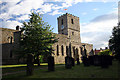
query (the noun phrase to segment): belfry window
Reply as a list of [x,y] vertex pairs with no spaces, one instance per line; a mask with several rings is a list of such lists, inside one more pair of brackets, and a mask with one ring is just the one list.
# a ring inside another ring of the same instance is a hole
[[73,19],[71,19],[71,23],[74,24]]
[[63,25],[63,18],[61,21],[61,25]]

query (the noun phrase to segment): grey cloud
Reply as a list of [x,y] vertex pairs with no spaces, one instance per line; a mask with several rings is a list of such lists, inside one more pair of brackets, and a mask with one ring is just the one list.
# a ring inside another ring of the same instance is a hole
[[[86,42],[93,44],[93,48],[96,49],[94,48],[98,48],[98,49],[102,47],[106,47],[108,45],[104,43],[106,43],[106,41],[107,43],[110,38],[111,33],[109,32],[89,32],[91,33],[87,33],[81,34],[81,38],[84,38],[85,37],[89,39],[85,41],[88,41]],[[85,42],[84,41],[84,43],[85,43]]]
[[96,22],[109,20],[116,19],[118,18],[118,15],[114,13],[110,13],[112,14],[108,14],[102,15],[97,17],[90,21],[92,22]]

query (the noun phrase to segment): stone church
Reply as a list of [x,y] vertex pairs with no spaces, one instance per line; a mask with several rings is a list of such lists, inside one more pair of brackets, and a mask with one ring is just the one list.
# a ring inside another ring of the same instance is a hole
[[[58,38],[58,42],[57,42],[54,44],[53,45],[54,52],[53,56],[54,56],[55,63],[64,63],[65,61],[65,59],[66,55],[70,55],[72,57],[76,60],[79,56],[80,61],[81,59],[81,57],[84,56],[84,49],[88,50],[87,51],[87,55],[88,57],[91,52],[93,48],[93,45],[91,44],[85,43],[81,43],[80,32],[80,30],[79,17],[75,16],[71,14],[70,14],[67,13],[62,15],[57,18],[58,22],[58,34],[52,33],[56,35],[56,38]],[[19,61],[16,59],[16,55],[13,54],[13,51],[17,48],[19,47],[19,43],[21,34],[19,30],[19,28],[17,25],[16,30],[8,29],[4,28],[0,28],[0,31],[2,31],[2,60],[3,64],[8,64],[10,63],[15,64]],[[71,53],[71,54],[68,53],[72,52]]]

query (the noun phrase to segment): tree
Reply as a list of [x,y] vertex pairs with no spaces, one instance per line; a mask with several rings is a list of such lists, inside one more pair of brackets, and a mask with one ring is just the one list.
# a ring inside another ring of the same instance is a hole
[[99,51],[98,55],[108,55],[112,56],[112,52],[108,49],[105,50],[100,52]]
[[120,24],[117,25],[119,26],[114,27],[112,32],[112,36],[110,38],[109,42],[109,46],[110,50],[114,52],[114,53],[118,58],[120,61]]
[[31,19],[27,22],[24,22],[23,24],[23,28],[22,26],[21,31],[22,35],[21,33],[20,49],[19,48],[20,53],[19,57],[22,58],[20,57],[27,56],[29,54],[31,54],[35,56],[33,57],[37,57],[38,65],[39,66],[40,64],[39,59],[39,55],[51,55],[52,51],[53,51],[52,46],[56,41],[57,43],[57,39],[56,39],[54,34],[53,36],[52,30],[54,30],[50,28],[51,26],[47,23],[42,20],[42,16],[38,13],[31,13],[30,18]]

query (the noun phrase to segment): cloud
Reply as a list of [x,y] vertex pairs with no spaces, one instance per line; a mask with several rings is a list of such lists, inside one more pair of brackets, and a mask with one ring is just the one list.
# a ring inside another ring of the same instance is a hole
[[51,13],[48,13],[51,15],[62,14],[64,13],[57,11],[59,10],[56,10]]
[[85,2],[92,2],[94,0],[85,0]]
[[94,48],[102,48],[108,46],[108,41],[111,35],[112,30],[114,26],[118,26],[117,25],[118,20],[116,16],[117,16],[117,13],[113,12],[114,13],[111,13],[99,16],[95,18],[88,23],[84,24],[86,23],[81,24],[81,33],[82,43],[84,41],[85,42],[93,44]]
[[99,9],[97,8],[92,9],[95,11]]
[[109,14],[107,14],[99,16],[93,19],[91,22],[102,22],[106,20],[108,20],[117,19],[118,17],[118,15],[113,13]]
[[[0,4],[1,9],[0,13],[0,17],[2,21],[4,18],[4,22],[1,23],[7,23],[5,24],[9,23],[7,21],[14,18],[14,20],[18,21],[18,22],[28,19],[28,16],[32,10],[38,12],[42,14],[49,13],[50,13],[50,15],[62,14],[63,13],[58,10],[65,8],[72,6],[72,5],[75,1],[78,2],[82,0],[74,0],[76,1],[72,0],[64,0],[67,2],[63,2],[63,0],[58,0],[60,1],[56,0],[52,0],[55,2],[61,2],[61,3],[60,7],[59,5],[54,5],[51,3],[46,3],[44,2],[49,2],[49,0],[2,0]],[[2,27],[4,27],[9,26],[10,29],[10,26],[9,25],[2,25]],[[13,17],[13,15],[15,16],[22,15],[22,16],[17,17]],[[11,27],[14,26],[15,24],[14,22],[12,26],[12,24],[11,22]]]
[[63,8],[62,6],[55,5],[51,7],[53,8],[51,9],[57,10]]
[[87,15],[87,13],[85,12],[83,12],[82,15]]
[[113,8],[113,9],[118,11],[118,8]]
[[18,21],[2,21],[4,22],[0,22],[0,25],[1,23],[3,27],[4,26],[3,28],[15,29],[17,25],[21,26],[23,24]]
[[23,15],[15,19],[17,20],[21,20],[22,21],[30,19],[29,18],[29,16],[27,15]]
[[[64,14],[63,13],[59,11],[65,8],[67,8],[73,5],[74,4],[81,2],[104,2],[104,0],[1,0],[0,3],[1,10],[0,13],[0,25],[2,25],[2,27],[13,29],[15,29],[16,25],[20,25],[21,27],[22,23],[21,22],[28,19],[28,15],[30,14],[30,11],[35,10],[33,11],[40,12],[42,14],[48,13],[50,15]],[[114,26],[117,24],[117,16],[116,12],[118,11],[115,11],[108,14],[102,15],[97,17],[92,20],[91,21],[90,23],[86,23],[82,24],[81,28],[82,40],[82,41],[90,43],[93,43],[95,47],[100,48],[98,47],[103,47],[107,45],[107,42],[110,35],[108,34],[110,34],[113,27]],[[51,3],[46,3],[48,2],[61,2],[61,5],[59,5]],[[106,0],[106,2],[114,2],[117,0]],[[81,14],[84,15],[88,14],[85,12]],[[92,10],[98,10],[96,9],[98,8],[94,9]]]
[[74,0],[74,2],[75,4],[79,2],[83,2],[83,0]]
[[53,4],[49,4],[47,3],[43,5],[42,4],[41,11],[43,11],[45,13],[53,11],[52,10],[52,8]]

